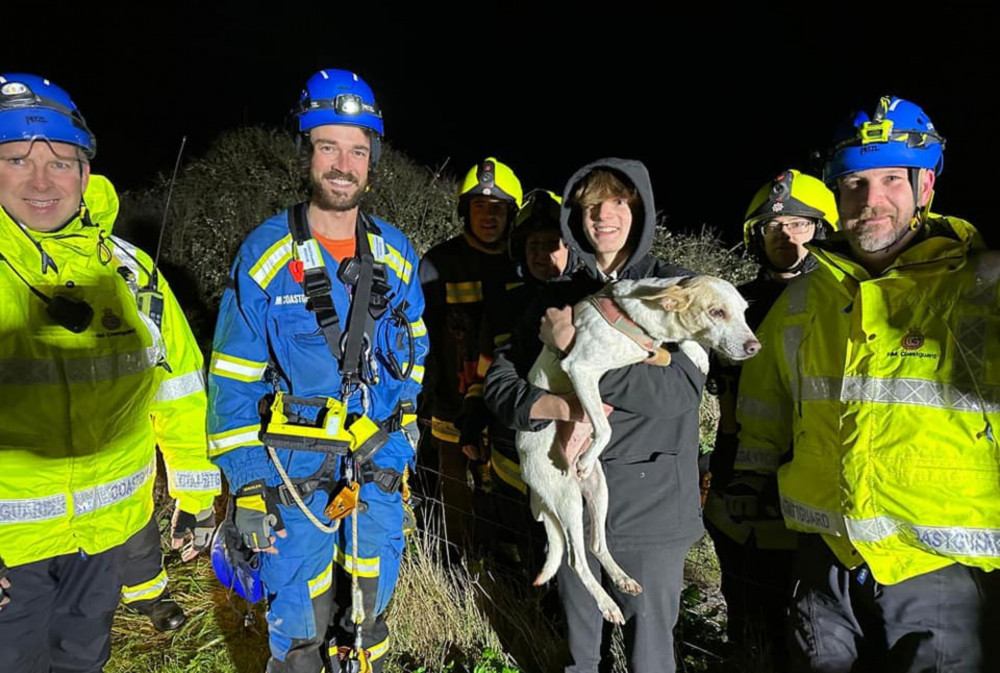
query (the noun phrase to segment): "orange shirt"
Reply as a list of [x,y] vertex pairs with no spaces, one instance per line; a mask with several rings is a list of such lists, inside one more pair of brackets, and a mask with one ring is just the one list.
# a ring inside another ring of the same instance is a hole
[[312,235],[334,258],[339,264],[346,258],[355,256],[356,240],[354,236],[348,239],[333,239],[324,237],[313,231]]

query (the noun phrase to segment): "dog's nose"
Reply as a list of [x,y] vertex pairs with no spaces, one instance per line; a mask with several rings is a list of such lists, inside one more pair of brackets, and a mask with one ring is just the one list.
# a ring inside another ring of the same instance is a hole
[[750,339],[744,343],[744,349],[747,355],[751,356],[756,354],[760,350],[761,346],[760,342],[755,339]]

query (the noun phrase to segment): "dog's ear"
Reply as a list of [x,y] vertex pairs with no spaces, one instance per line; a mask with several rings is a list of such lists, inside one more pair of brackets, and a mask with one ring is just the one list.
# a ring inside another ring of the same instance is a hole
[[632,297],[660,305],[665,311],[684,311],[690,306],[692,299],[689,293],[679,283],[663,288],[649,287],[639,288],[630,293]]

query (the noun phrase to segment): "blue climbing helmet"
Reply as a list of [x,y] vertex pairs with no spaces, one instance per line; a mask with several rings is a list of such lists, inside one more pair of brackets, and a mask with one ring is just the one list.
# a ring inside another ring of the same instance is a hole
[[294,114],[297,119],[297,131],[307,137],[310,130],[323,125],[348,125],[357,126],[372,132],[371,167],[376,167],[381,151],[381,138],[384,134],[382,115],[370,86],[354,72],[337,69],[324,69],[311,76],[303,88]]
[[901,167],[933,170],[938,177],[942,171],[945,140],[937,131],[929,118],[920,107],[909,101],[893,96],[883,96],[871,116],[862,111],[855,113],[849,123],[842,126],[835,135],[823,171],[824,182],[831,188],[835,187],[837,178],[853,172],[877,168]]
[[250,603],[256,603],[264,599],[264,589],[259,570],[259,555],[245,547],[235,526],[228,516],[215,530],[211,548],[211,559],[214,572],[219,582],[228,589],[233,591]]
[[0,74],[0,143],[40,140],[68,143],[81,148],[89,159],[96,155],[96,140],[76,105],[65,90],[40,76],[20,73]]

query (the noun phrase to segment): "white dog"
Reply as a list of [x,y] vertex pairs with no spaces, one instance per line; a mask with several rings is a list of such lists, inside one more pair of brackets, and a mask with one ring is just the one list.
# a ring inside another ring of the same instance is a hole
[[652,366],[669,364],[669,355],[660,344],[675,343],[706,374],[708,370],[708,348],[735,362],[753,356],[761,346],[743,317],[747,304],[733,285],[721,279],[703,275],[686,278],[611,281],[601,292],[573,306],[574,342],[570,351],[561,361],[551,347],[543,348],[529,374],[529,382],[556,394],[575,392],[593,427],[593,441],[574,466],[565,466],[559,439],[565,435],[565,424],[552,423],[538,432],[518,431],[516,438],[523,480],[530,488],[532,513],[545,525],[548,541],[547,558],[534,584],[541,585],[556,573],[568,546],[570,565],[596,600],[605,620],[624,624],[622,612],[591,572],[585,558],[582,502],[586,501],[592,527],[590,548],[621,592],[639,594],[642,587],[619,567],[607,549],[605,527],[608,504],[607,484],[598,459],[610,440],[611,429],[601,402],[598,384],[604,372],[648,360]]

